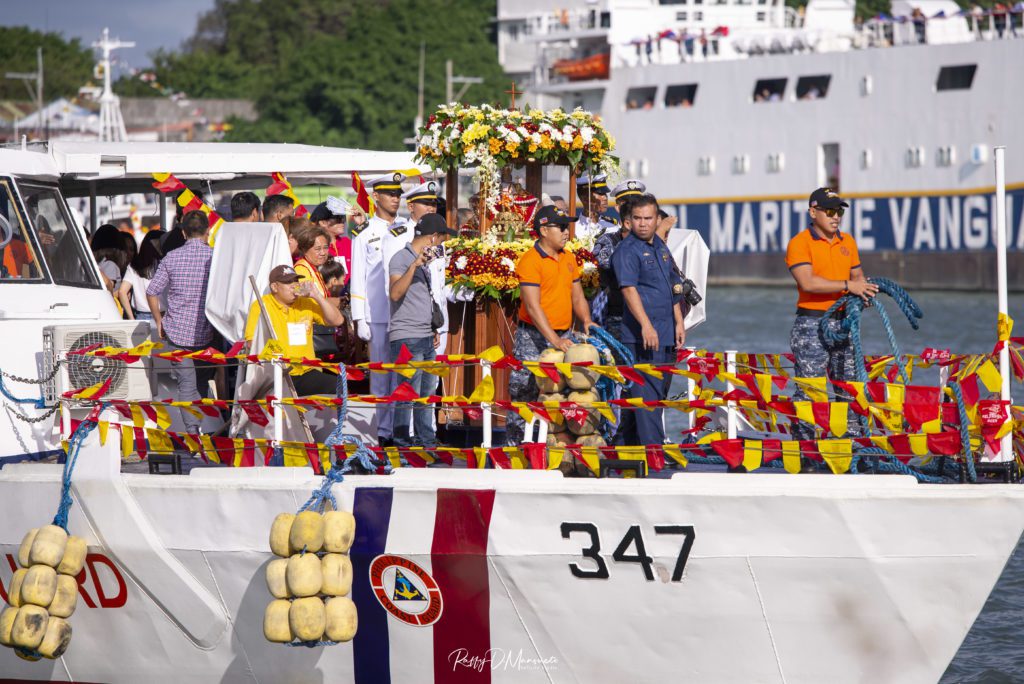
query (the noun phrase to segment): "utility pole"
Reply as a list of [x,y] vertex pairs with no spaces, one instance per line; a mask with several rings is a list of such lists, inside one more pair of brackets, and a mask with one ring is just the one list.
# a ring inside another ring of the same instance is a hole
[[418,86],[418,104],[417,115],[414,127],[414,134],[422,127],[424,120],[424,98],[425,76],[425,42],[421,42],[420,51],[419,73]]
[[[43,123],[43,111],[44,107],[43,94],[43,61],[42,46],[37,47],[37,72],[6,72],[5,77],[11,79],[15,79],[23,81],[29,92],[30,98],[35,101],[37,118],[36,127],[36,139],[42,139],[43,132],[44,128]],[[34,94],[30,85],[34,80],[36,87]]]
[[[449,59],[446,62],[446,104],[459,100],[463,96],[470,85],[483,83],[483,78],[479,77],[453,76],[453,61]],[[453,87],[455,83],[461,83],[462,87],[457,94],[453,94]]]

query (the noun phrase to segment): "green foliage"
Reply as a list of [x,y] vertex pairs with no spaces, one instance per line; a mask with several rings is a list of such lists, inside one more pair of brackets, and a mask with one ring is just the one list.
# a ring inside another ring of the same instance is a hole
[[455,74],[484,77],[486,83],[470,87],[463,99],[472,102],[505,102],[507,85],[499,64],[493,32],[494,3],[475,0],[351,0],[343,4],[332,0],[218,0],[213,10],[201,18],[196,33],[179,53],[155,53],[153,66],[159,83],[193,97],[238,97],[256,100],[260,116],[257,122],[235,121],[229,140],[290,142],[403,150],[403,139],[411,137],[416,113],[420,43],[425,44],[425,111],[428,115],[444,100],[445,59],[453,59]]
[[[37,68],[37,47],[43,47],[44,73],[44,100],[48,101],[60,97],[75,97],[80,87],[86,84],[91,77],[94,61],[92,49],[81,45],[79,39],[66,40],[58,33],[43,33],[24,27],[10,27],[0,26],[0,63],[4,72],[35,72]],[[0,78],[0,99],[25,100],[34,98],[34,84],[31,98],[22,81]]]

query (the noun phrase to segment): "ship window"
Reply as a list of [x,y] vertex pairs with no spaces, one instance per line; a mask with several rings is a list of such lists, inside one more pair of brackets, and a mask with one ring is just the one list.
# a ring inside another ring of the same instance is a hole
[[686,4],[688,0],[659,0],[659,5],[671,5]]
[[753,98],[754,102],[778,102],[783,98],[787,82],[787,78],[779,78],[775,79],[764,79],[757,81],[753,93]]
[[627,94],[626,106],[628,110],[648,109],[652,109],[654,105],[656,93],[656,86],[644,87],[631,88]]
[[715,168],[715,159],[711,156],[703,156],[698,158],[698,175],[705,176],[713,175]]
[[81,234],[68,214],[63,200],[57,190],[50,187],[19,182],[19,189],[23,198],[27,214],[41,247],[43,258],[55,284],[98,289],[99,283],[92,269]]
[[606,29],[611,27],[611,19],[610,12],[606,11],[600,13],[599,21],[600,23],[600,27]]
[[688,17],[688,13],[686,11],[676,12],[676,20],[679,21],[687,21]]
[[7,181],[0,181],[0,245],[0,282],[42,282],[44,278],[34,244],[30,239],[28,230],[21,220],[11,187]]
[[691,107],[695,102],[695,98],[697,90],[697,84],[670,85],[666,90],[664,103],[666,107]]
[[813,100],[826,97],[829,88],[831,75],[818,75],[816,76],[803,76],[798,79],[796,87],[796,98],[799,100]]
[[937,91],[969,89],[971,88],[977,65],[971,64],[969,65],[946,66],[941,68],[939,74],[936,85]]
[[767,21],[766,20],[766,12],[757,12],[756,17],[756,21],[761,22]]

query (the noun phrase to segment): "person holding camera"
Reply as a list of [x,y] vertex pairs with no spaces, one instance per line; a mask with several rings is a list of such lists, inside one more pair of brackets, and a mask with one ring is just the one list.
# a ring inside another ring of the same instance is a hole
[[[680,302],[684,294],[683,279],[667,246],[657,234],[659,219],[659,203],[653,195],[645,194],[631,199],[628,205],[631,233],[622,240],[612,257],[612,267],[626,305],[622,327],[622,341],[630,348],[637,364],[672,364],[675,360],[675,351],[685,346],[686,334]],[[661,408],[653,410],[634,409],[625,412],[615,439],[617,444],[632,445],[660,445],[666,440]],[[646,401],[663,400],[667,397],[672,376],[664,373],[662,379],[647,375],[644,384],[634,383],[628,391],[629,398],[641,398]]]
[[[429,361],[436,358],[435,351],[443,318],[440,308],[432,296],[430,263],[442,255],[444,239],[456,233],[447,226],[443,217],[434,212],[423,216],[413,230],[413,240],[392,257],[388,266],[390,310],[390,324],[388,336],[391,362],[397,362],[403,346],[412,354],[410,361]],[[437,445],[431,406],[418,404],[414,411],[411,402],[401,402],[395,405],[393,424],[393,444],[398,447],[419,446],[431,449]],[[436,376],[418,370],[409,382],[420,397],[432,395],[436,385]],[[410,414],[415,441],[410,431]]]

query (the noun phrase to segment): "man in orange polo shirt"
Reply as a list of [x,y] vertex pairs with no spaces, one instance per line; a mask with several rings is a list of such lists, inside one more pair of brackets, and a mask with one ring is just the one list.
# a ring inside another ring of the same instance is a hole
[[[834,348],[826,345],[820,333],[820,322],[825,312],[844,294],[854,294],[868,302],[877,294],[878,286],[866,280],[854,238],[838,229],[845,210],[849,205],[829,188],[818,188],[809,197],[810,226],[793,237],[788,244],[786,259],[790,272],[798,285],[798,301],[795,321],[791,334],[791,348],[795,358],[795,375],[802,378],[823,377],[849,381],[856,380],[855,357],[849,343]],[[814,426],[795,421],[792,431],[793,439],[815,439]],[[858,421],[849,421],[848,436],[859,436],[863,428]],[[793,400],[806,401],[809,397],[799,388]]]
[[[521,361],[536,360],[544,349],[552,347],[565,351],[573,344],[563,336],[572,328],[574,312],[585,332],[593,325],[588,304],[585,298],[580,280],[582,271],[574,255],[564,249],[568,239],[569,224],[576,220],[554,206],[545,206],[538,211],[533,222],[533,229],[538,238],[533,247],[520,257],[516,270],[520,283],[521,303],[518,326],[514,338],[512,354]],[[512,401],[536,401],[539,391],[533,373],[524,367],[510,374],[509,394]],[[525,422],[513,411],[507,415],[506,445],[517,446],[523,442]]]

